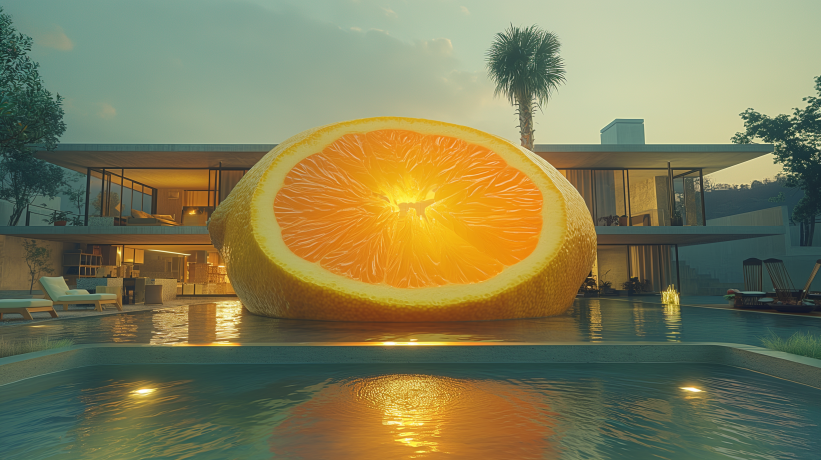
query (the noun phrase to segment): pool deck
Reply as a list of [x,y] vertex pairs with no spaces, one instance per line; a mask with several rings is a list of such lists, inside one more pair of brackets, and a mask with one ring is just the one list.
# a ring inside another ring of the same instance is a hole
[[[178,298],[160,305],[147,305],[143,304],[123,305],[123,312],[119,311],[109,305],[103,312],[96,312],[91,305],[86,306],[70,305],[68,311],[57,308],[58,318],[51,318],[47,312],[34,312],[32,320],[26,320],[17,315],[6,316],[0,323],[0,328],[7,326],[65,319],[98,316],[166,309],[184,306],[205,304],[226,301],[237,301],[238,297],[192,297]],[[684,297],[681,302],[681,306],[685,306],[769,314],[821,318],[821,311],[816,311],[809,313],[785,313],[770,309],[740,309],[731,307],[728,303],[714,303],[720,296],[695,296],[693,297]],[[603,299],[627,302],[638,302],[655,305],[664,305],[656,296],[633,296],[631,297],[602,297]],[[597,297],[583,298],[589,300],[597,299]]]
[[203,304],[226,301],[236,301],[237,297],[229,297],[222,296],[218,297],[183,297],[168,301],[163,304],[151,304],[147,305],[143,303],[126,305],[123,305],[123,311],[119,311],[114,307],[107,304],[102,312],[95,311],[93,305],[69,305],[69,310],[65,311],[59,306],[55,308],[58,318],[51,318],[48,312],[36,312],[32,313],[33,320],[25,320],[21,315],[9,314],[0,321],[0,327],[48,321],[53,321],[65,319],[100,316],[166,309],[184,306]]
[[[682,298],[679,306],[684,306],[708,308],[735,311],[740,311],[771,314],[821,318],[821,311],[817,310],[807,313],[800,313],[780,312],[774,309],[758,308],[736,308],[729,305],[729,302],[716,303],[715,299],[721,296],[695,296],[690,298],[686,297]],[[609,300],[639,302],[657,305],[664,305],[657,297],[645,296],[638,296],[634,297],[603,297]]]

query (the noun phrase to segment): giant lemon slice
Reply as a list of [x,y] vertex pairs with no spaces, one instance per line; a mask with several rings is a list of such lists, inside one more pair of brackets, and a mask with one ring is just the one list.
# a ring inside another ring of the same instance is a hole
[[212,241],[225,260],[230,281],[246,308],[253,313],[270,317],[352,321],[455,321],[539,317],[564,313],[593,264],[596,237],[592,219],[581,197],[556,169],[537,156],[502,139],[471,128],[423,119],[384,117],[343,122],[305,131],[285,141],[261,159],[242,179],[211,216],[208,226]]

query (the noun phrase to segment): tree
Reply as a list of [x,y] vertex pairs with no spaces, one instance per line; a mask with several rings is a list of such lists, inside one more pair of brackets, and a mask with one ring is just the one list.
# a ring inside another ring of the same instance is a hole
[[120,204],[120,198],[118,192],[109,192],[107,210],[103,213],[103,207],[104,197],[102,192],[99,192],[91,203],[92,211],[91,215],[98,216],[114,216],[119,215],[118,207]]
[[67,197],[70,203],[78,210],[72,218],[71,223],[74,226],[82,226],[85,224],[84,213],[84,208],[86,196],[86,191],[84,186],[76,188],[72,185],[80,183],[83,175],[73,174],[71,178],[65,181],[66,186],[63,192]]
[[27,54],[31,51],[32,39],[14,29],[10,15],[4,13],[0,6],[0,152],[4,157],[8,154],[30,153],[30,146],[38,143],[46,150],[53,150],[66,127],[63,120],[62,98],[58,93],[55,98],[43,85],[38,72],[39,65],[31,60]]
[[558,37],[552,33],[542,30],[535,25],[522,29],[512,26],[504,32],[497,34],[492,46],[486,53],[489,78],[496,84],[495,94],[505,96],[517,109],[521,139],[521,145],[532,151],[534,147],[533,107],[541,108],[548,103],[549,98],[559,85],[565,82],[565,73],[563,59],[559,56],[560,44]]
[[9,227],[17,225],[23,213],[34,201],[39,196],[54,198],[64,184],[64,173],[63,169],[27,154],[19,154],[0,158],[0,198],[9,201],[12,205],[12,211],[8,223]]
[[51,265],[51,250],[45,247],[38,246],[36,240],[27,240],[23,239],[23,246],[25,253],[24,258],[29,270],[30,280],[30,294],[32,293],[34,284],[43,274],[53,274],[54,271]]
[[31,60],[27,54],[31,51],[32,39],[14,29],[10,15],[4,13],[0,6],[0,198],[10,201],[13,208],[8,225],[16,225],[25,209],[39,196],[54,197],[63,182],[63,173],[61,169],[33,157],[32,144],[40,144],[40,148],[52,150],[56,147],[59,136],[65,131],[61,96],[54,97],[43,85],[38,72],[39,65]]
[[758,139],[775,145],[774,151],[776,162],[782,164],[787,186],[802,190],[805,194],[793,210],[792,220],[800,224],[800,246],[812,246],[816,220],[821,211],[821,75],[815,79],[815,86],[818,96],[809,96],[801,99],[808,104],[805,109],[794,108],[792,115],[781,114],[773,118],[759,113],[750,108],[739,115],[744,121],[745,131],[737,133],[733,136],[732,141],[739,144],[748,144]]

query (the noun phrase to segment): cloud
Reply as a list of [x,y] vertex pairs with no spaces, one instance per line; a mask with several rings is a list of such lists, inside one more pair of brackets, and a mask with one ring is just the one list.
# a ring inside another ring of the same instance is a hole
[[398,17],[397,13],[392,10],[393,9],[382,7],[382,9],[384,12],[386,16],[396,18]]
[[463,6],[461,6],[460,9],[462,13],[466,15],[470,15],[470,12],[467,7]]
[[[493,100],[493,87],[482,70],[463,69],[451,39],[444,37],[409,42],[377,30],[351,28],[310,18],[292,10],[274,11],[246,3],[202,2],[196,23],[186,20],[190,12],[185,3],[149,1],[118,4],[119,17],[102,1],[98,16],[126,18],[115,22],[95,21],[91,35],[110,37],[83,47],[64,78],[84,82],[69,94],[79,100],[108,101],[104,104],[89,105],[87,111],[72,110],[66,120],[70,127],[64,142],[220,142],[277,143],[305,129],[344,120],[377,116],[401,116],[427,118],[480,127],[480,122],[488,111],[511,117],[512,111],[499,99]],[[153,23],[153,33],[145,34],[144,22]]]
[[117,114],[116,109],[108,103],[100,103],[100,109],[98,113],[99,118],[108,119],[114,118]]
[[36,44],[42,46],[62,51],[71,51],[74,47],[72,40],[67,36],[62,28],[55,24],[50,30],[35,34],[34,40]]

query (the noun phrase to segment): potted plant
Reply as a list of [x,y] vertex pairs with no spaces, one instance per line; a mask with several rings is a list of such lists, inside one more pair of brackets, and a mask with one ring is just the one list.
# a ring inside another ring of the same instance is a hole
[[65,211],[54,211],[53,214],[46,219],[43,219],[44,222],[51,224],[55,226],[66,226],[68,221],[68,217],[69,213]]
[[598,287],[597,289],[598,284],[595,277],[591,273],[585,280],[580,288],[580,291],[584,297],[593,297],[598,296],[599,292]]
[[622,284],[623,289],[628,291],[628,295],[637,294],[643,292],[646,285],[646,283],[641,282],[638,277],[631,277],[630,279]]
[[598,221],[602,223],[603,223],[604,226],[618,226],[620,217],[616,215],[611,215],[607,216],[599,217]]
[[673,208],[673,213],[671,217],[671,226],[682,226],[683,222],[682,215],[678,207]]
[[612,282],[608,281],[601,281],[599,285],[600,292],[605,295],[611,295],[616,292],[612,287]]

